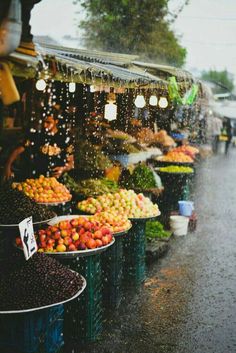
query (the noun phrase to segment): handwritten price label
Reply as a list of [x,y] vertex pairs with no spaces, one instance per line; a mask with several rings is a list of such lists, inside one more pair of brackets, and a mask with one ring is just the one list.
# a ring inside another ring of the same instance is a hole
[[21,239],[22,241],[24,254],[27,261],[37,250],[37,243],[34,235],[34,231],[33,226],[32,217],[28,217],[21,222],[19,223],[19,227]]

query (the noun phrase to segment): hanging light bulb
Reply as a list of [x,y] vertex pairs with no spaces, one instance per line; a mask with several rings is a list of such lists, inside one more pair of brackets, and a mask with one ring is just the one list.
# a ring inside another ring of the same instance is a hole
[[157,106],[158,102],[158,100],[156,96],[155,95],[151,95],[149,99],[149,104],[152,106]]
[[96,92],[96,87],[94,85],[90,85],[90,92],[92,93]]
[[70,82],[69,85],[69,91],[70,93],[74,93],[76,90],[76,86],[75,82]]
[[115,103],[110,102],[109,103],[105,105],[104,118],[109,121],[115,120],[117,116],[117,105],[113,104]]
[[166,108],[168,105],[168,101],[166,97],[160,97],[158,104],[160,108]]
[[143,95],[137,95],[137,96],[134,103],[137,108],[143,108],[146,104],[145,100]]
[[40,91],[44,91],[46,87],[46,83],[44,79],[39,79],[38,81],[37,79],[36,85],[36,89]]

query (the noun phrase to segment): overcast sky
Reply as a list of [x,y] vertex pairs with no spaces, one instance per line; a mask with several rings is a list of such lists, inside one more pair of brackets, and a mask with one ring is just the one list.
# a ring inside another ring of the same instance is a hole
[[[179,16],[174,25],[175,32],[180,37],[180,41],[183,46],[187,48],[188,53],[186,63],[186,67],[189,71],[215,69],[219,70],[226,69],[236,76],[236,0],[190,0],[190,3],[184,9]],[[42,0],[39,4],[35,5],[32,15],[31,24],[33,34],[48,35],[58,40],[64,35],[69,34],[73,36],[81,34],[75,24],[75,18],[81,18],[82,16],[75,13],[79,5],[73,5],[73,0]],[[175,9],[179,2],[182,3],[183,0],[172,0],[172,5],[171,9]]]

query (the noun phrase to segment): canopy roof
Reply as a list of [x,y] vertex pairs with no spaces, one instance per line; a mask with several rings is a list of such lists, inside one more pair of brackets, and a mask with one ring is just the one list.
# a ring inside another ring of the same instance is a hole
[[[72,81],[80,83],[93,84],[105,84],[116,87],[139,88],[162,88],[167,89],[169,76],[175,76],[181,88],[188,88],[194,80],[193,76],[187,71],[168,66],[137,62],[138,56],[124,54],[68,48],[54,45],[44,44],[36,44],[36,48],[37,56],[33,57],[22,52],[14,52],[8,57],[12,69],[13,75],[27,78],[42,77],[48,76],[53,79],[68,82]],[[46,66],[49,69],[45,70]]]

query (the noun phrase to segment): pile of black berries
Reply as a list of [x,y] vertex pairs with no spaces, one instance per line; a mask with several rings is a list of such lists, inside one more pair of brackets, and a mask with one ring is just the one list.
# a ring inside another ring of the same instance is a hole
[[33,222],[38,222],[47,220],[52,218],[56,215],[54,212],[43,205],[38,204],[32,200],[22,192],[15,189],[13,189],[9,186],[5,186],[0,189],[0,224],[17,224],[26,218],[32,216],[33,218]]
[[25,310],[49,305],[61,302],[74,296],[83,286],[83,278],[77,273],[73,272],[48,255],[36,253],[27,261],[18,262],[10,260],[0,267],[0,311]]

